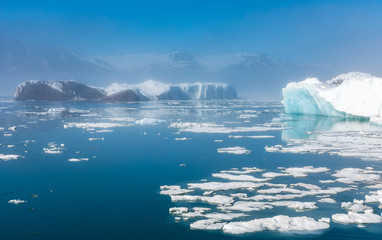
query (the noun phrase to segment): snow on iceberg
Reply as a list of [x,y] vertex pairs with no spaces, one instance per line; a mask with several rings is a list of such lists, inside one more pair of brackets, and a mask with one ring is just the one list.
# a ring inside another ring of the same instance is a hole
[[380,94],[382,90],[382,79],[366,73],[352,72],[351,73],[343,74],[325,82],[321,82],[316,78],[309,78],[300,82],[290,82],[282,91],[284,104],[286,113],[303,114],[331,116],[348,116],[357,117],[374,118],[382,114],[382,95]]

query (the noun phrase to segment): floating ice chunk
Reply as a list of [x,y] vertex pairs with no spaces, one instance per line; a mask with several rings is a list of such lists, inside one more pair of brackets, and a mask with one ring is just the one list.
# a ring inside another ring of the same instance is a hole
[[320,183],[327,184],[335,183],[337,181],[331,180],[319,180]]
[[364,201],[362,200],[358,200],[354,199],[353,202],[342,202],[340,206],[348,211],[354,212],[361,213],[368,211],[371,211],[371,213],[373,209],[371,207],[364,205]]
[[216,205],[219,205],[230,204],[234,202],[233,198],[228,196],[221,195],[207,196],[187,195],[170,195],[171,199],[171,201],[175,202],[180,201],[194,202],[198,201],[205,202]]
[[23,203],[27,202],[28,201],[17,199],[12,199],[8,201],[8,203],[17,205]]
[[189,225],[191,229],[208,230],[221,230],[225,223],[219,222],[218,220],[212,219],[206,219],[202,220],[199,220]]
[[294,202],[296,203],[292,203],[287,206],[287,207],[295,210],[300,212],[303,211],[315,209],[319,208],[315,205],[315,203],[313,202]]
[[270,180],[267,178],[257,178],[250,175],[234,175],[226,173],[215,173],[211,175],[216,178],[218,178],[227,179],[233,181],[245,181],[260,182],[264,182]]
[[90,159],[88,158],[71,158],[67,160],[70,162],[74,162],[87,161]]
[[160,194],[163,195],[179,195],[192,192],[195,190],[185,189],[181,189],[181,187],[177,185],[165,185],[160,187],[161,191]]
[[73,123],[68,123],[64,124],[64,127],[65,129],[70,128],[81,128],[89,130],[91,129],[98,128],[108,128],[121,127],[130,126],[122,123],[109,123],[105,122],[89,123],[79,123],[71,122]]
[[260,169],[256,167],[244,167],[240,170],[236,169],[226,170],[220,171],[220,173],[237,174],[246,174],[260,172],[264,171],[264,169]]
[[269,172],[265,172],[267,173],[263,173],[262,176],[266,178],[273,178],[286,176],[290,176],[291,175],[287,173],[283,173]]
[[266,202],[262,202],[242,201],[238,201],[233,204],[234,205],[228,206],[219,206],[218,208],[223,211],[239,211],[244,212],[261,211],[267,209],[272,209],[273,207],[274,206],[270,203]]
[[382,206],[382,189],[380,190],[379,190],[375,192],[371,192],[371,195],[366,195],[365,197],[365,201],[366,203],[379,202]]
[[14,135],[7,133],[6,133],[2,135],[5,137],[10,137]]
[[163,122],[165,122],[165,120],[150,118],[145,118],[135,121],[136,124],[141,125],[155,125],[159,124]]
[[16,126],[11,126],[13,127],[9,127],[8,130],[11,131],[16,131]]
[[316,185],[304,183],[295,183],[297,184],[292,184],[289,186],[294,187],[302,187],[309,190],[319,190],[322,188]]
[[318,202],[325,203],[336,203],[336,201],[332,198],[321,198],[323,199],[319,199]]
[[344,183],[351,184],[357,182],[371,182],[380,181],[382,172],[378,171],[362,169],[358,168],[343,168],[345,169],[337,170],[335,174],[331,175],[337,178],[336,181]]
[[260,183],[248,182],[204,182],[202,183],[190,183],[188,184],[188,188],[193,189],[199,189],[207,191],[217,191],[221,190],[225,191],[227,190],[244,189],[253,190],[262,186],[264,185]]
[[274,138],[274,136],[270,135],[266,135],[250,136],[234,135],[229,135],[229,138],[233,138],[237,139],[246,138],[259,139],[270,138]]
[[236,147],[221,148],[217,149],[218,153],[227,153],[241,155],[245,154],[249,154],[251,151],[243,147],[235,146]]
[[281,171],[289,174],[295,177],[306,177],[308,173],[317,173],[326,172],[331,170],[325,167],[321,167],[315,168],[311,166],[307,166],[303,167],[293,167],[287,168],[284,170]]
[[204,217],[211,219],[218,220],[218,221],[225,220],[231,220],[237,218],[243,217],[249,215],[247,215],[243,213],[209,213],[204,215]]
[[106,129],[102,129],[104,130],[98,130],[95,132],[100,133],[105,133],[114,132],[114,130]]
[[348,214],[336,214],[332,215],[332,218],[334,222],[345,224],[364,224],[377,223],[381,223],[382,221],[382,217],[379,215],[372,213],[373,212],[358,213],[350,211]]
[[222,229],[224,232],[232,234],[239,234],[255,232],[268,230],[271,231],[279,231],[283,232],[294,231],[314,231],[327,229],[330,225],[326,222],[322,221],[317,221],[312,218],[303,216],[304,217],[291,217],[283,215],[279,215],[271,218],[261,218],[249,221],[233,222],[224,225]]
[[169,209],[169,213],[175,215],[180,215],[184,213],[188,212],[188,208],[186,207],[174,207]]
[[108,118],[105,118],[112,121],[127,122],[133,122],[137,120],[135,118],[127,117],[112,117]]
[[104,140],[103,136],[102,138],[88,138],[89,141],[98,141],[96,140],[104,141]]
[[184,138],[176,138],[173,140],[178,141],[184,141],[192,139],[190,138],[182,137]]
[[19,158],[20,157],[22,156],[20,155],[10,154],[4,155],[6,154],[0,154],[0,159],[4,161],[13,160],[15,160]]
[[304,193],[304,191],[292,188],[288,188],[286,187],[284,188],[278,188],[262,189],[258,190],[257,193],[262,194],[274,194],[285,193],[302,194]]
[[47,148],[43,148],[43,151],[47,154],[60,154],[64,151],[61,150],[63,150],[65,145],[63,144],[61,144],[59,145],[53,142],[49,142],[51,143],[48,143],[48,147]]
[[258,118],[259,116],[255,114],[242,114],[237,117],[239,119],[245,119]]
[[213,123],[195,123],[179,122],[175,122],[177,123],[172,123],[171,122],[170,127],[177,128],[182,132],[208,133],[225,133],[246,132],[260,132],[276,130],[281,130],[284,128],[276,127],[272,127],[261,125],[249,127],[239,127],[233,128],[225,127],[224,125],[220,125]]

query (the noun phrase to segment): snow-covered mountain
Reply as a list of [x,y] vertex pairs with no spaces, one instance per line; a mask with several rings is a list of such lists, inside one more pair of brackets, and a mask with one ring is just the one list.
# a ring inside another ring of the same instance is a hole
[[42,72],[55,74],[69,72],[100,72],[113,69],[111,65],[99,59],[91,57],[86,57],[79,54],[72,50],[65,48],[60,48],[44,46],[39,46],[24,42],[8,41],[0,41],[0,71],[4,73],[11,73],[15,74],[20,73],[40,73]]
[[67,81],[54,81],[50,82],[38,81],[28,81],[18,85],[15,95],[15,100],[75,100],[98,101],[120,102],[121,101],[138,101],[161,100],[200,100],[223,99],[233,99],[237,98],[236,90],[231,86],[227,84],[217,83],[194,83],[172,84],[167,84],[150,80],[140,84],[131,85],[127,84],[113,84],[105,89],[87,86],[72,80]]
[[46,46],[42,46],[24,42],[12,41],[0,41],[0,80],[2,84],[0,91],[1,95],[14,89],[17,84],[30,79],[47,80],[53,79],[57,80],[68,79],[81,79],[85,82],[94,84],[102,81],[111,73],[115,71],[114,67],[103,61],[96,58],[83,56],[70,49]]

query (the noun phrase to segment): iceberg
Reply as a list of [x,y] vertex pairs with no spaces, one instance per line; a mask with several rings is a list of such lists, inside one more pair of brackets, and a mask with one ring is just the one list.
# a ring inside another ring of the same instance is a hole
[[16,100],[86,100],[90,101],[99,100],[105,97],[105,93],[103,89],[88,86],[77,82],[73,80],[59,81],[53,81],[49,82],[41,81],[30,80],[30,81],[25,82],[18,85],[16,90],[15,97]]
[[330,116],[350,117],[373,118],[375,122],[378,122],[378,118],[382,113],[382,95],[380,94],[382,90],[382,79],[366,73],[355,72],[351,72],[346,74],[342,74],[332,79],[325,82],[321,82],[316,78],[308,78],[300,82],[292,82],[282,89],[283,99],[283,103],[285,107],[285,112],[292,114],[304,114]]
[[80,100],[85,101],[119,102],[130,101],[173,100],[204,100],[227,99],[237,99],[237,92],[233,87],[223,83],[205,82],[174,84],[162,83],[157,81],[149,80],[139,84],[120,84],[114,83],[105,88],[98,88],[85,85],[72,80],[62,81],[54,81],[48,82],[31,80],[18,85],[15,95],[15,100],[57,100],[76,101]]

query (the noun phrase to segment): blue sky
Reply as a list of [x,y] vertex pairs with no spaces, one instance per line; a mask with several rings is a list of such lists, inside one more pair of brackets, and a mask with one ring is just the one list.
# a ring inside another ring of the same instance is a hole
[[86,55],[112,55],[146,53],[161,53],[176,50],[184,50],[197,54],[225,54],[241,52],[265,53],[278,57],[295,61],[319,62],[324,61],[338,61],[356,57],[362,61],[366,59],[377,59],[382,53],[382,1],[270,1],[223,1],[196,1],[137,1],[78,1],[38,1],[0,0],[0,38],[29,41],[35,43],[72,48]]

